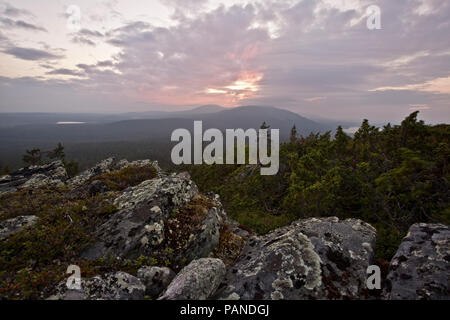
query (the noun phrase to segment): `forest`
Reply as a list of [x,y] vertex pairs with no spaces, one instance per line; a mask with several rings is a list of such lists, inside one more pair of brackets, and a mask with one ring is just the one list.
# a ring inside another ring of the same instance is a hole
[[414,112],[398,125],[389,125],[379,128],[371,125],[368,120],[364,120],[358,131],[351,137],[338,127],[333,137],[331,132],[297,137],[297,129],[293,126],[289,141],[280,145],[280,170],[276,176],[261,176],[256,165],[214,165],[184,166],[191,174],[192,178],[204,192],[212,191],[220,195],[228,214],[244,226],[261,235],[300,218],[337,216],[342,219],[353,218],[361,219],[373,225],[378,231],[377,258],[389,261],[410,226],[417,222],[439,222],[450,225],[449,143],[450,126],[445,124],[430,126],[417,119],[418,112]]

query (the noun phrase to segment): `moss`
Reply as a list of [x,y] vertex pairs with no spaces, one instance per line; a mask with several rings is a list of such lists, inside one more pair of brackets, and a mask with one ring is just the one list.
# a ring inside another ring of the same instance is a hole
[[176,271],[180,270],[184,265],[188,262],[186,258],[182,257],[182,253],[188,246],[193,235],[197,234],[202,223],[206,217],[209,210],[217,205],[214,201],[202,195],[199,195],[194,197],[191,201],[182,207],[174,211],[171,216],[166,222],[165,235],[165,239],[162,245],[165,249],[157,257],[159,261],[163,261],[163,264],[172,268]]
[[224,262],[226,266],[233,266],[239,257],[246,242],[243,238],[233,233],[232,232],[230,225],[225,223],[221,228],[220,233],[219,245],[214,251],[214,256],[220,259]]
[[42,298],[41,293],[47,293],[48,289],[64,278],[67,266],[78,263],[78,256],[94,239],[94,232],[96,227],[117,211],[112,202],[112,195],[100,195],[78,200],[72,200],[67,196],[68,188],[49,188],[45,187],[33,190],[22,190],[0,198],[2,209],[1,220],[21,215],[36,215],[40,218],[35,226],[17,233],[0,242],[0,298],[14,299],[19,298]]
[[248,231],[254,232],[261,235],[265,234],[278,228],[289,224],[299,218],[292,215],[285,214],[281,215],[274,215],[261,210],[262,211],[249,209],[247,210],[232,210],[227,209],[228,214],[229,213],[230,217],[237,221],[241,224],[241,228]]
[[110,190],[117,191],[121,191],[129,187],[135,186],[141,183],[141,182],[155,178],[157,176],[157,172],[155,168],[150,165],[145,166],[137,167],[128,167],[121,170],[107,173],[92,178],[87,182],[89,183],[95,180],[98,180],[104,183]]

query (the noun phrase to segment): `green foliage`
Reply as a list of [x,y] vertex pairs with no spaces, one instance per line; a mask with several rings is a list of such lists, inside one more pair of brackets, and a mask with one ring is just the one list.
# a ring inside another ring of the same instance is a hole
[[53,150],[48,153],[48,158],[52,160],[61,160],[61,161],[65,160],[65,157],[64,148],[61,143],[58,143],[57,147]]
[[31,150],[26,150],[26,154],[22,158],[23,162],[28,166],[40,165],[47,164],[54,161],[58,160],[62,161],[65,168],[69,177],[74,177],[79,171],[79,166],[77,162],[73,160],[67,161],[65,156],[64,149],[61,143],[58,143],[57,147],[51,151],[41,152],[41,150],[36,148]]
[[40,292],[45,294],[48,287],[56,284],[64,277],[67,266],[79,261],[79,255],[93,240],[94,228],[102,223],[112,214],[118,210],[112,203],[111,195],[101,195],[79,200],[73,200],[68,197],[66,188],[44,188],[20,191],[0,197],[0,219],[4,220],[21,215],[36,215],[40,218],[38,222],[33,228],[19,232],[0,242],[0,298],[43,298],[36,295]]
[[30,150],[26,150],[26,154],[22,158],[25,164],[29,165],[27,166],[41,165],[42,163],[42,157],[41,150],[39,149],[34,149]]
[[0,176],[9,174],[10,172],[10,170],[8,166],[4,166],[4,168],[0,163]]
[[378,230],[377,257],[390,260],[410,225],[417,222],[438,222],[449,224],[450,218],[450,189],[448,163],[450,156],[450,125],[428,126],[417,120],[417,113],[413,113],[398,126],[388,125],[381,129],[374,127],[365,119],[353,138],[344,133],[342,127],[338,127],[333,139],[330,133],[316,134],[295,139],[295,127],[292,131],[290,142],[280,145],[280,170],[276,176],[260,176],[258,166],[235,165],[231,166],[191,166],[187,168],[202,191],[213,191],[219,194],[230,216],[259,233],[264,233],[298,218],[336,216],[343,219],[358,218],[370,223]]
[[128,187],[134,186],[144,181],[152,179],[156,177],[157,173],[153,166],[149,165],[150,166],[135,167],[131,167],[125,168],[121,170],[103,174],[90,180],[99,180],[103,182],[111,190],[116,191],[120,191],[125,189]]

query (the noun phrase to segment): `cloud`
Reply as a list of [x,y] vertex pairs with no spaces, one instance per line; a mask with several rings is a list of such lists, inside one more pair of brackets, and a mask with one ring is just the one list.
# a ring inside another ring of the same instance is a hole
[[73,37],[72,37],[71,41],[74,43],[85,45],[92,46],[96,46],[96,42],[93,41],[85,37],[79,36],[75,36]]
[[420,105],[410,105],[410,110],[417,110],[415,111],[419,110],[423,111],[424,110],[430,110],[431,108],[430,106],[425,104],[420,104],[422,105],[418,104]]
[[175,10],[184,11],[184,12],[189,11],[194,12],[199,10],[205,7],[205,6],[208,2],[208,0],[160,0],[160,2],[166,6]]
[[87,29],[81,29],[78,33],[79,35],[93,37],[101,38],[104,37],[104,34],[98,31]]
[[9,18],[1,18],[0,21],[2,24],[4,28],[18,28],[27,30],[48,32],[45,28],[19,20],[16,21]]
[[21,16],[33,16],[33,14],[29,11],[24,9],[20,9],[15,7],[8,3],[4,2],[5,3],[0,3],[0,6],[2,14],[6,16],[16,17]]
[[[368,30],[366,24],[366,8],[374,2],[370,0],[340,1],[325,0],[279,1],[272,0],[238,1],[202,1],[162,0],[172,14],[172,22],[164,27],[156,27],[143,14],[130,18],[124,10],[114,24],[93,22],[77,33],[68,34],[73,42],[90,46],[89,51],[93,57],[102,57],[106,61],[79,60],[77,55],[65,52],[70,63],[77,64],[77,68],[69,66],[65,73],[83,73],[84,78],[69,78],[70,87],[87,94],[94,90],[97,96],[104,95],[105,99],[120,98],[132,106],[134,101],[144,101],[146,106],[201,104],[222,104],[228,106],[251,104],[268,104],[301,113],[348,119],[402,119],[412,106],[432,106],[426,112],[430,119],[450,119],[450,67],[448,63],[450,56],[450,23],[450,2],[446,0],[377,0],[382,16],[382,30]],[[127,2],[120,0],[105,4],[112,10],[118,10]],[[106,103],[98,107],[101,112],[111,107]],[[47,49],[43,54],[54,55],[55,50]],[[56,84],[48,81],[46,89]],[[92,13],[83,11],[87,18]],[[103,53],[110,53],[108,59]]]
[[46,73],[48,75],[60,75],[77,76],[83,76],[84,74],[76,70],[69,69],[65,68],[61,68],[59,69],[55,69]]
[[48,60],[61,59],[62,57],[61,55],[57,55],[43,50],[30,48],[17,47],[13,47],[2,51],[5,53],[15,57],[19,59],[26,60],[34,61],[41,60]]
[[410,84],[401,86],[381,87],[369,90],[372,91],[420,91],[433,93],[446,94],[450,94],[450,77],[441,77],[443,78],[438,78],[428,81],[424,83],[416,84]]

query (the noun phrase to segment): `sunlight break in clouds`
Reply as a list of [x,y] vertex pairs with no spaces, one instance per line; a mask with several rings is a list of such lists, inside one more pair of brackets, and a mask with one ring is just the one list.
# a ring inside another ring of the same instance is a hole
[[412,84],[403,86],[391,87],[382,87],[370,90],[371,91],[390,91],[388,90],[395,91],[405,90],[414,91],[420,91],[432,93],[450,94],[450,77],[445,78],[439,78],[420,84]]

